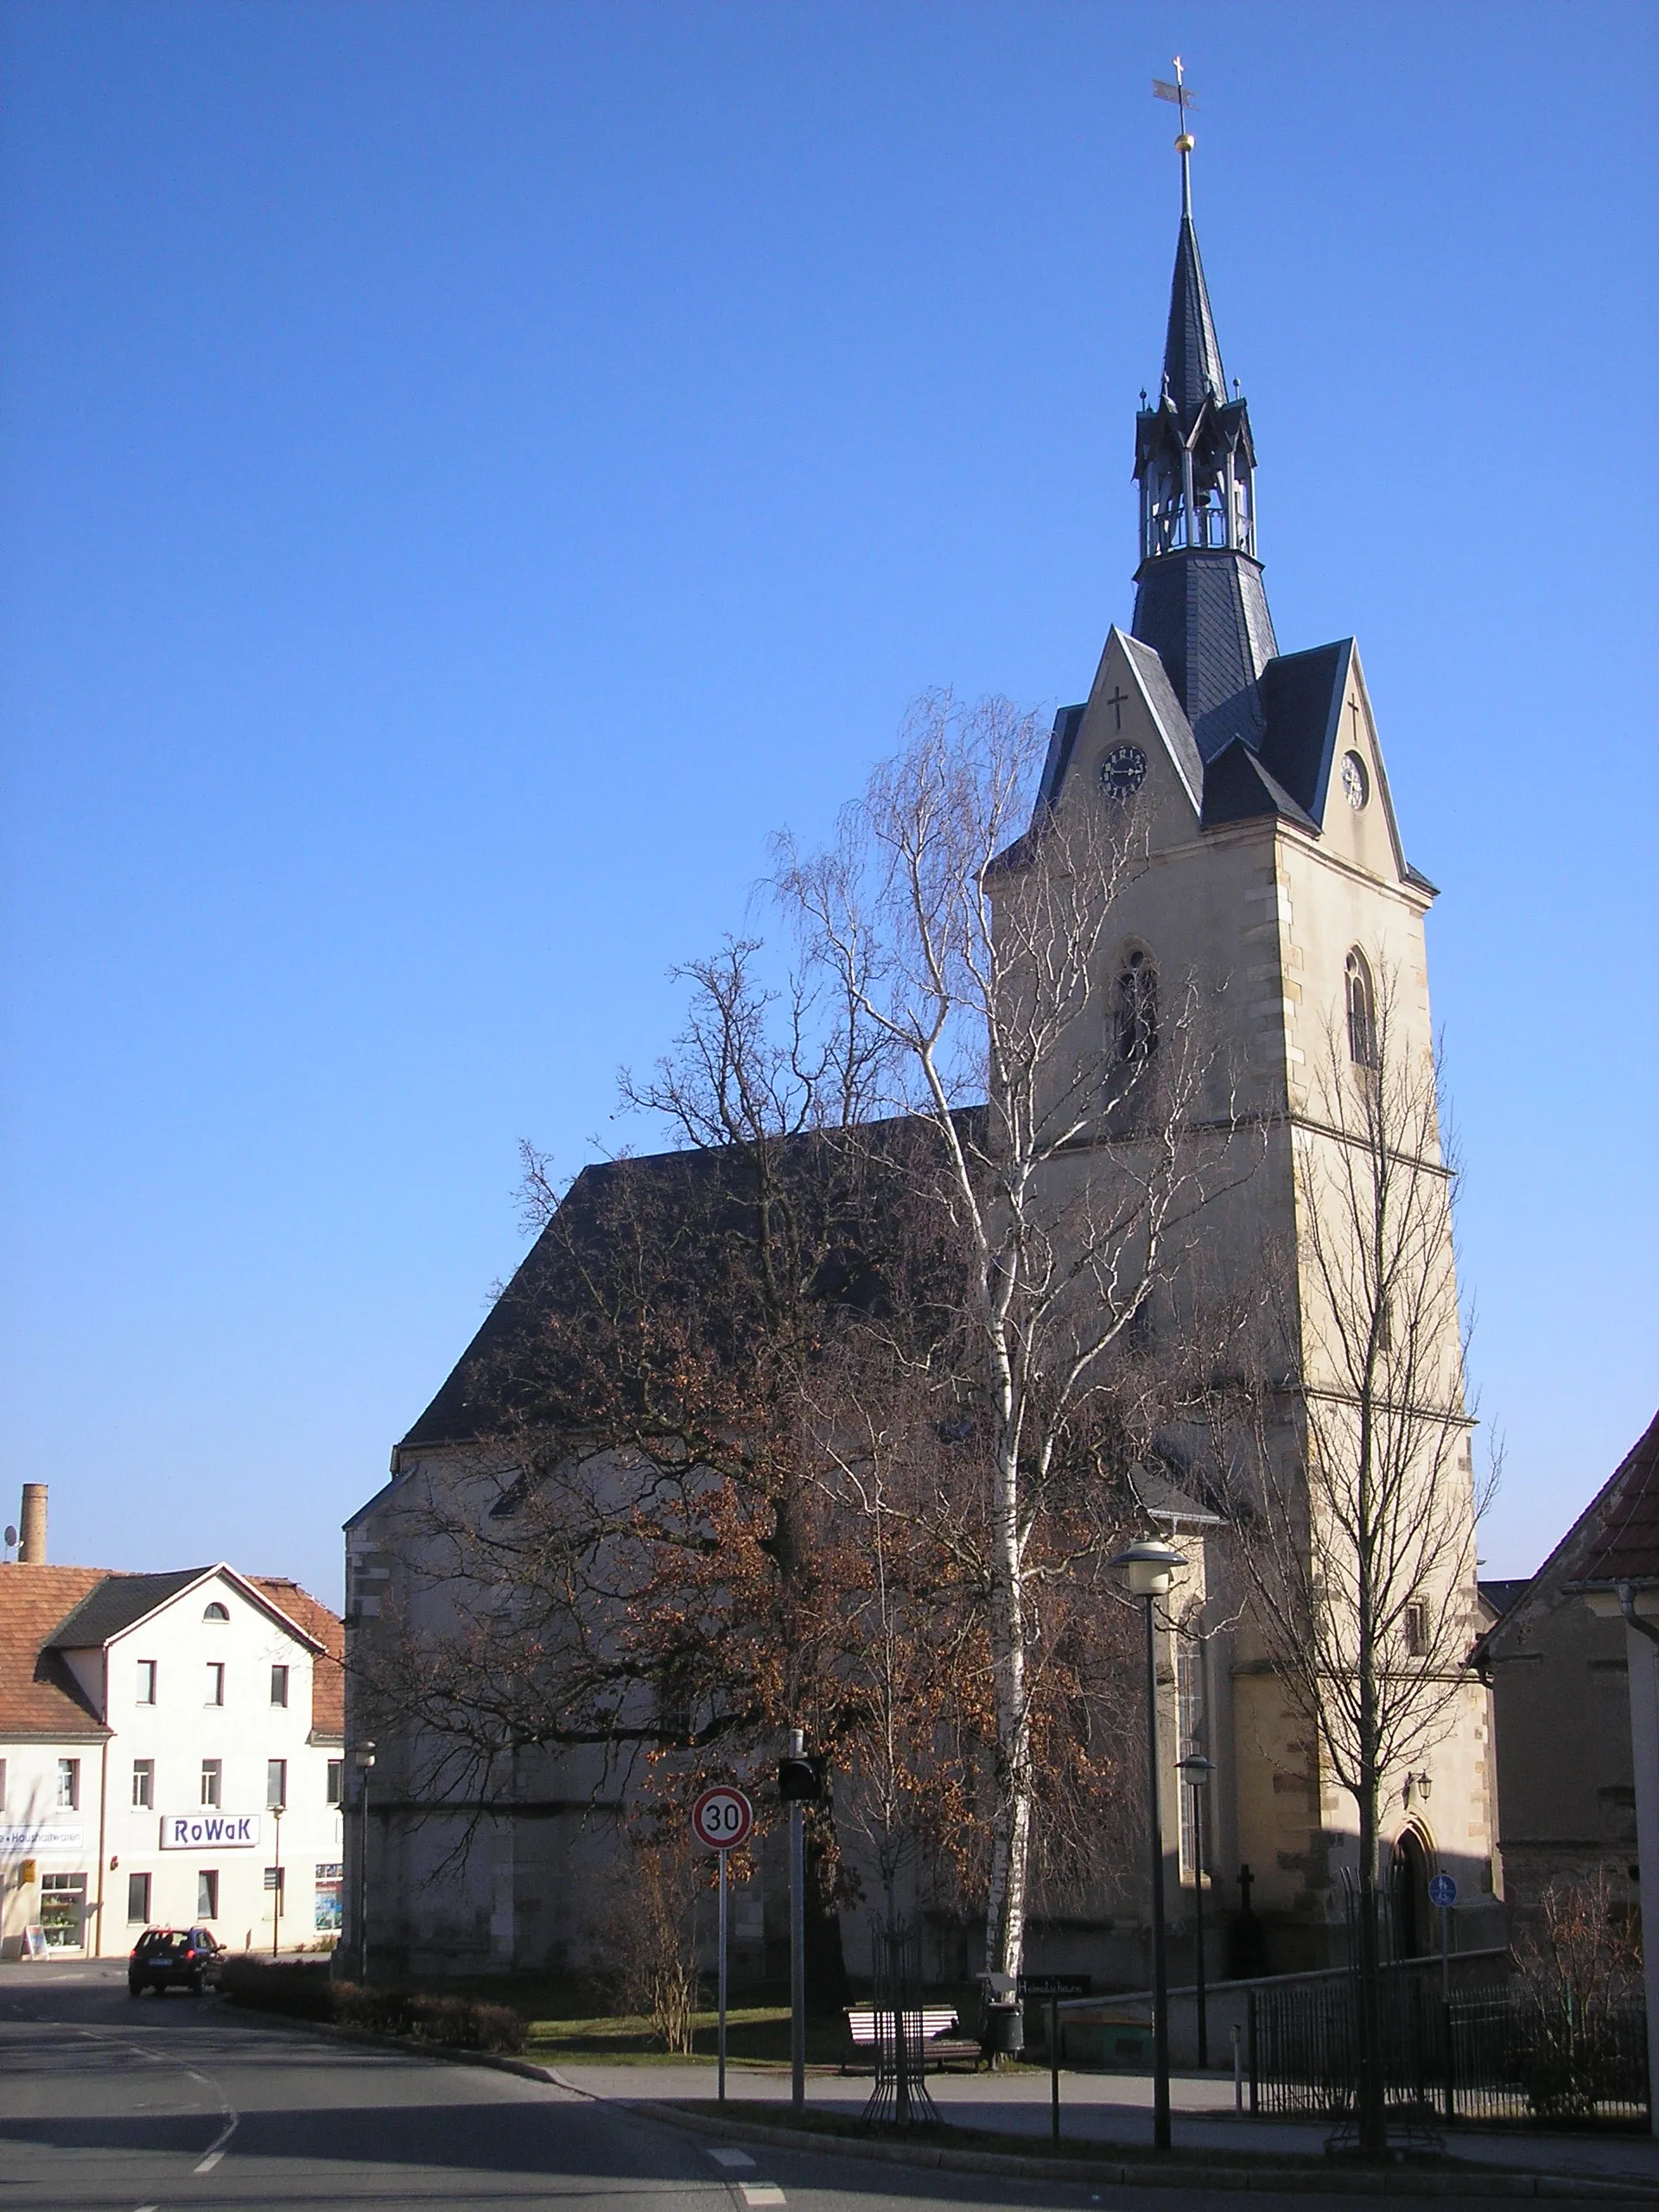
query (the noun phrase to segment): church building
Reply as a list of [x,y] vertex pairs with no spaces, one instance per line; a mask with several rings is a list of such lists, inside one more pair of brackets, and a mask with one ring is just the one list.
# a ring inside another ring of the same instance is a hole
[[[1275,1267],[1300,1389],[1268,1438],[1272,1481],[1297,1496],[1315,1449],[1305,1408],[1314,1397],[1346,1420],[1351,1393],[1332,1350],[1329,1255],[1343,1225],[1309,1217],[1322,1162],[1339,1170],[1351,1146],[1327,1089],[1376,1081],[1380,1036],[1413,1069],[1433,1068],[1424,923],[1436,890],[1408,859],[1357,648],[1351,637],[1281,653],[1265,588],[1249,406],[1226,376],[1192,213],[1191,141],[1183,132],[1181,211],[1160,376],[1134,423],[1140,547],[1132,620],[1109,630],[1088,698],[1056,715],[1039,808],[1135,806],[1147,862],[1120,893],[1110,988],[1129,1008],[1155,1007],[1160,979],[1198,978],[1224,1030],[1230,1125],[1250,1161],[1205,1230],[1215,1281],[1224,1287]],[[1258,1930],[1257,1965],[1285,1971],[1338,1963],[1358,1847],[1353,1802],[1275,1668],[1213,1489],[1166,1469],[1141,1492],[1149,1522],[1187,1550],[1196,1570],[1179,1651],[1169,1638],[1163,1801],[1178,1978],[1196,1878],[1206,1881],[1211,1974],[1226,1970],[1228,1931],[1242,1904]],[[461,1870],[439,1808],[409,1796],[410,1761],[381,1726],[372,1797],[347,1821],[346,1953],[361,1939],[352,1910],[366,1897],[372,1957],[387,1970],[536,1967],[581,1955],[584,1891],[604,1845],[592,1815],[605,1790],[601,1762],[575,1755],[530,1812],[469,1810],[471,1862]],[[1430,1737],[1381,1790],[1378,1872],[1395,1901],[1396,1948],[1429,1948],[1428,1880],[1448,1872],[1457,1883],[1453,1942],[1465,1950],[1498,1940],[1487,1693],[1475,1675],[1451,1671]],[[406,1557],[409,1504],[423,1485],[460,1484],[480,1440],[479,1382],[515,1293],[512,1286],[425,1412],[392,1452],[391,1481],[346,1523],[348,1639],[371,1643]],[[1440,1393],[1448,1446],[1435,1475],[1447,1538],[1442,1586],[1411,1603],[1477,1635],[1472,1474],[1449,1236],[1430,1257],[1439,1287],[1413,1366]],[[1032,1967],[1089,1971],[1107,1986],[1145,1981],[1145,1922],[1046,1927],[1038,1904],[1027,1954]],[[1214,1763],[1205,1811],[1189,1803],[1175,1762],[1197,1751]],[[1411,1170],[1444,1180],[1433,1128]],[[1389,1357],[1386,1299],[1371,1331]],[[856,1972],[868,1948],[849,1932],[847,1955]]]

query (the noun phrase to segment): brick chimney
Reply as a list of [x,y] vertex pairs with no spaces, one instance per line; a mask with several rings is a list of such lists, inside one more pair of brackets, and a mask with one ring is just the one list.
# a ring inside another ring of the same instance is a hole
[[18,1564],[45,1564],[47,1560],[47,1525],[48,1485],[42,1483],[27,1483],[22,1487],[21,1538],[17,1555]]

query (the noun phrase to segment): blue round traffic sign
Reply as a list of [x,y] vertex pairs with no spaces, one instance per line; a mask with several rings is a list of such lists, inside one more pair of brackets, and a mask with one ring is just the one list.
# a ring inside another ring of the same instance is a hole
[[1428,1885],[1428,1898],[1437,1908],[1448,1908],[1455,1903],[1458,1893],[1456,1880],[1448,1874],[1442,1872],[1433,1877]]

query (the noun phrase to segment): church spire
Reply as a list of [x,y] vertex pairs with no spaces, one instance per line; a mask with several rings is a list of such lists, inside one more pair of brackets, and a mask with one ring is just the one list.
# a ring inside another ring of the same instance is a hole
[[1181,128],[1174,143],[1181,162],[1182,200],[1160,392],[1137,416],[1135,474],[1140,486],[1140,562],[1133,633],[1157,648],[1206,760],[1236,735],[1253,741],[1262,729],[1256,679],[1276,648],[1256,556],[1255,458],[1246,402],[1236,392],[1230,398],[1192,216],[1191,162],[1195,143],[1186,117],[1195,102],[1178,56],[1173,84],[1154,79],[1154,92],[1179,106]]

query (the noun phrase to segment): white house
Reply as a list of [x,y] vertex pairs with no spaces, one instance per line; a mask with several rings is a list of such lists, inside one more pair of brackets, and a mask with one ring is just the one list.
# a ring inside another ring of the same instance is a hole
[[292,1581],[240,1575],[226,1564],[142,1575],[45,1565],[43,1509],[15,1563],[0,1563],[0,1955],[119,1956],[145,1924],[205,1924],[230,1948],[319,1943],[338,1930],[340,1910],[342,1727],[340,1620]]

